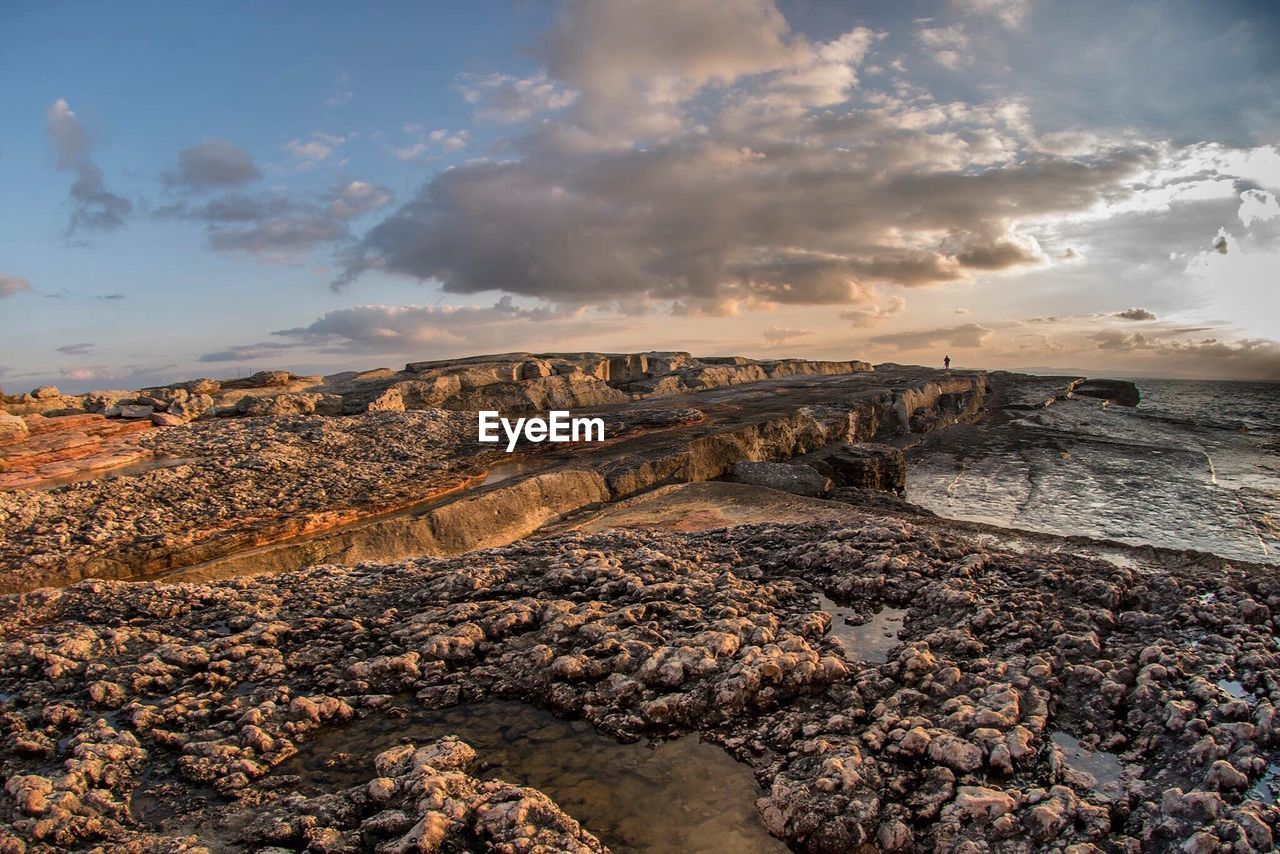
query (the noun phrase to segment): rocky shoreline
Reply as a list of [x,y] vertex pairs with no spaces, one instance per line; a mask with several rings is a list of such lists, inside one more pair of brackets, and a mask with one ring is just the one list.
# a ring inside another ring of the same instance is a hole
[[[699,736],[752,770],[759,829],[797,851],[1270,850],[1280,812],[1270,785],[1280,782],[1280,654],[1274,637],[1280,590],[1273,568],[1193,553],[1088,543],[939,519],[900,498],[905,469],[897,438],[980,418],[987,409],[1046,406],[1080,381],[839,363],[761,363],[583,355],[409,365],[410,380],[387,371],[356,414],[246,412],[136,432],[138,447],[171,465],[116,477],[0,493],[1,570],[10,595],[0,598],[0,850],[606,851],[616,827],[583,823],[572,807],[495,767],[488,749],[421,724],[425,711],[528,703],[625,744]],[[549,376],[626,395],[591,408],[609,422],[608,442],[553,452],[524,447],[515,461],[474,442],[474,413],[429,404],[419,383],[470,375],[445,401],[532,400]],[[343,768],[343,785],[315,790],[300,756]],[[550,374],[509,379],[506,364],[541,360]],[[397,743],[370,751],[363,735],[372,725]],[[674,803],[693,795],[677,787],[659,794]],[[166,582],[122,580],[167,570]],[[1129,390],[1095,385],[1119,404]],[[745,836],[721,845],[754,851]],[[586,364],[608,367],[590,382]],[[662,815],[627,817],[653,826]]]
[[[655,376],[666,384],[659,392],[635,392],[636,399],[574,410],[605,418],[609,442],[552,453],[525,445],[516,456],[476,442],[475,412],[430,407],[401,411],[377,409],[347,416],[317,413],[212,417],[135,434],[139,453],[168,464],[124,477],[99,476],[49,490],[0,491],[0,534],[10,545],[0,553],[0,593],[94,577],[129,579],[182,570],[207,578],[321,563],[456,552],[509,543],[559,516],[666,484],[724,477],[739,460],[783,460],[840,442],[863,442],[909,429],[926,430],[979,414],[987,385],[983,375],[951,375],[919,369],[867,370],[864,362],[707,365]],[[527,462],[530,472],[474,495],[463,491],[478,484],[496,463]],[[497,380],[471,389],[485,392],[494,407],[528,381]],[[22,455],[26,443],[0,444],[0,460]],[[474,383],[477,365],[465,362],[455,367]],[[610,359],[579,358],[575,365],[611,365]],[[258,401],[292,400],[290,390],[266,397]],[[503,377],[528,361],[503,362]],[[688,392],[690,382],[723,383]],[[636,355],[652,373],[649,354]],[[347,528],[365,525],[354,537]]]
[[[622,740],[700,732],[755,769],[764,791],[757,806],[769,830],[798,850],[843,851],[868,842],[886,850],[961,849],[967,840],[1014,850],[1082,842],[1108,848],[1269,849],[1277,813],[1257,788],[1277,739],[1278,656],[1271,623],[1280,588],[1264,569],[1191,561],[1179,568],[1121,568],[1095,560],[990,549],[938,522],[909,522],[849,508],[846,525],[757,525],[686,534],[632,533],[568,534],[454,558],[313,568],[282,575],[196,586],[87,581],[66,589],[36,591],[5,601],[0,662],[9,845],[197,845],[180,830],[193,819],[239,830],[235,845],[409,850],[411,830],[424,822],[452,844],[498,844],[503,829],[475,837],[473,799],[462,816],[424,794],[457,766],[413,758],[414,778],[370,767],[367,784],[308,803],[289,799],[290,783],[270,771],[316,733],[408,703],[436,707],[487,697],[514,697],[589,722]],[[834,644],[819,592],[866,615],[886,605],[907,609],[905,625],[887,663],[870,665]],[[1117,757],[1125,771],[1118,781],[1097,781],[1054,740],[1058,732]],[[152,798],[163,791],[168,819],[138,824],[129,804],[143,780]],[[527,824],[539,835],[563,826],[549,809]]]

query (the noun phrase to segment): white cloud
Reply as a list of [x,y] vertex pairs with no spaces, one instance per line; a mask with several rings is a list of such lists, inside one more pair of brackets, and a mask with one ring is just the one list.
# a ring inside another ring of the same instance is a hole
[[550,80],[544,72],[525,77],[496,73],[482,75],[466,74],[459,76],[458,88],[466,102],[475,105],[479,119],[501,123],[516,123],[528,120],[536,115],[563,109],[572,105],[578,96],[577,92]]
[[957,71],[971,61],[971,39],[960,25],[921,27],[916,34],[916,39],[924,51],[937,63],[953,71]]
[[951,6],[960,13],[976,16],[992,16],[1008,27],[1015,28],[1021,26],[1031,9],[1033,0],[951,0]]
[[22,293],[30,292],[31,288],[27,279],[17,276],[4,274],[0,274],[0,299],[10,298]]
[[314,165],[329,159],[346,141],[343,136],[329,134],[317,131],[306,139],[294,139],[284,145],[283,149],[297,159],[308,165]]

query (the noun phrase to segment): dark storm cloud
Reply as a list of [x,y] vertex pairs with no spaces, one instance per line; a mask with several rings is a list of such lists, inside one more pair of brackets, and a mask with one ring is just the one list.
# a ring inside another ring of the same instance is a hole
[[67,228],[68,235],[82,228],[106,231],[116,230],[124,224],[133,207],[129,200],[110,191],[107,187],[101,170],[91,158],[91,146],[87,132],[65,100],[59,99],[46,110],[46,131],[55,153],[58,169],[74,173],[75,178],[69,193],[72,209]]
[[1157,319],[1157,316],[1152,312],[1144,308],[1138,307],[1134,307],[1115,313],[1114,317],[1132,321],[1147,321]]
[[82,343],[62,346],[55,348],[57,352],[67,355],[76,356],[87,355],[91,354],[94,348],[93,343]]
[[178,165],[175,171],[165,174],[164,180],[167,185],[197,192],[204,192],[242,186],[261,177],[261,173],[248,151],[227,140],[211,139],[181,151],[178,155]]

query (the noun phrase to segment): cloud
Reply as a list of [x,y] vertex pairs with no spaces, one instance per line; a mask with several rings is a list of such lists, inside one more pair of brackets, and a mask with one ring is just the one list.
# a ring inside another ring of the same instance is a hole
[[802,41],[791,36],[787,21],[771,0],[722,0],[714,4],[691,3],[680,0],[568,0],[544,42],[542,52],[549,74],[581,93],[574,106],[576,121],[600,134],[660,135],[679,129],[679,106],[708,84],[728,85],[740,77],[792,65]]
[[327,97],[325,102],[327,106],[334,108],[345,105],[351,101],[353,97],[353,92],[351,86],[351,78],[348,73],[342,72],[335,79],[333,89],[330,95]]
[[279,357],[283,351],[305,348],[328,354],[416,354],[462,355],[493,348],[508,350],[521,347],[544,347],[547,340],[554,340],[563,345],[594,336],[616,333],[634,327],[634,323],[619,319],[596,319],[579,312],[540,307],[522,307],[506,296],[492,305],[446,306],[415,306],[366,305],[330,311],[306,326],[282,330],[272,334],[283,340],[231,347],[199,357],[201,362],[230,362]]
[[[373,268],[440,283],[452,294],[498,290],[573,304],[668,301],[710,313],[761,302],[825,304],[851,303],[876,284],[918,286],[965,280],[974,274],[1046,262],[1034,238],[1017,232],[1017,220],[1090,207],[1144,161],[1142,151],[1117,150],[1085,162],[1049,156],[1033,157],[998,168],[972,169],[973,148],[917,124],[917,111],[886,109],[838,116],[821,111],[792,120],[787,138],[777,139],[771,126],[747,128],[717,140],[693,130],[669,141],[619,150],[586,146],[572,129],[552,124],[518,141],[524,157],[501,162],[473,161],[440,172],[411,200],[366,235],[336,285],[343,286]],[[966,112],[955,123],[1002,126],[1004,116]]]
[[467,130],[451,131],[444,129],[437,129],[427,132],[419,125],[409,123],[404,126],[404,130],[411,140],[407,145],[400,147],[392,147],[392,152],[396,158],[404,161],[419,160],[440,152],[455,152],[464,149],[469,141],[469,134]]
[[104,365],[82,365],[80,366],[67,366],[59,368],[59,374],[63,379],[79,382],[97,382],[119,379],[133,372],[133,367],[116,367]]
[[1212,248],[1219,254],[1223,255],[1227,255],[1229,250],[1229,245],[1227,237],[1225,234],[1221,234],[1216,237]]
[[350,221],[389,205],[394,197],[390,189],[372,182],[346,179],[317,199],[301,199],[280,193],[227,193],[197,205],[183,203],[162,208],[156,212],[156,217],[183,219],[204,224],[209,246],[218,251],[244,252],[271,258],[296,257],[320,245],[350,239]]
[[95,346],[91,343],[80,343],[78,344],[66,345],[55,348],[57,352],[73,356],[89,355],[93,350]]
[[253,344],[232,346],[223,350],[207,353],[199,356],[198,361],[202,363],[219,363],[252,361],[267,358],[277,357],[283,352],[295,349],[296,345],[291,343],[275,342],[262,342]]
[[227,140],[221,139],[210,139],[179,152],[177,170],[165,175],[164,180],[167,185],[197,192],[205,192],[241,186],[261,178],[261,173],[248,151]]
[[120,301],[125,300],[129,297],[122,293],[117,292],[96,296],[97,300],[110,301]]
[[76,174],[69,193],[72,203],[72,211],[66,231],[71,234],[82,228],[109,231],[117,229],[124,224],[133,207],[129,200],[108,190],[101,171],[91,158],[91,147],[88,135],[80,121],[64,99],[59,99],[46,110],[46,131],[56,156],[57,169]]
[[1269,339],[1249,338],[1232,341],[1216,337],[1191,339],[1166,335],[1185,335],[1199,330],[1167,330],[1165,335],[1149,335],[1138,332],[1126,333],[1120,330],[1103,330],[1090,336],[1094,348],[1112,355],[1126,354],[1143,360],[1142,364],[1159,367],[1168,372],[1189,375],[1280,381],[1280,343]]
[[333,155],[345,142],[346,138],[342,136],[329,134],[317,131],[306,139],[294,139],[284,144],[283,149],[306,166],[313,166],[325,161]]
[[1022,24],[1029,13],[1032,5],[1032,0],[951,0],[951,7],[960,13],[975,16],[992,16],[1009,28],[1017,28]]
[[543,72],[525,78],[502,73],[478,74],[464,74],[459,77],[458,88],[466,102],[475,106],[477,117],[483,120],[501,123],[516,123],[525,121],[536,115],[563,109],[572,105],[578,96],[577,92],[551,80]]
[[22,293],[26,293],[31,291],[30,285],[27,279],[17,276],[4,274],[0,274],[0,299],[10,298]]
[[772,346],[776,346],[784,344],[792,339],[812,335],[814,331],[810,330],[781,328],[776,326],[771,326],[762,330],[762,336],[767,345]]
[[[906,307],[906,300],[900,296],[894,296],[885,304],[865,309],[851,309],[839,313],[838,318],[852,322],[852,326],[865,328],[876,326],[888,319],[903,312]],[[960,310],[956,313],[965,312]]]
[[975,348],[983,346],[994,330],[972,322],[957,326],[927,330],[892,333],[875,336],[869,339],[872,343],[891,346],[903,350],[917,350],[945,345],[957,348]]
[[[769,0],[724,0],[714,5],[638,0],[566,3],[537,52],[546,67],[522,90],[511,77],[467,78],[477,104],[488,89],[509,85],[526,92],[550,84],[580,93],[572,103],[496,141],[487,156],[437,172],[415,195],[369,231],[347,257],[334,288],[347,286],[372,268],[442,286],[449,293],[503,292],[573,306],[730,313],[775,304],[865,304],[871,290],[880,285],[913,287],[968,281],[1060,262],[1065,243],[1046,233],[1045,222],[1089,211],[1120,195],[1160,154],[1152,147],[1123,139],[1064,156],[1036,148],[1026,105],[1002,98],[983,103],[939,101],[918,88],[887,81],[887,89],[868,93],[858,77],[884,34],[860,27],[823,42],[792,32],[785,18]],[[410,146],[400,156],[423,156],[427,149]]]
[[1113,314],[1115,317],[1132,321],[1146,321],[1158,319],[1156,315],[1147,309],[1138,307],[1133,307]]
[[971,41],[962,26],[956,25],[936,27],[922,27],[916,33],[916,41],[931,59],[949,70],[956,71],[971,61]]
[[1240,193],[1241,204],[1237,214],[1245,228],[1250,228],[1255,221],[1264,222],[1280,216],[1280,206],[1274,193],[1258,189],[1250,189]]

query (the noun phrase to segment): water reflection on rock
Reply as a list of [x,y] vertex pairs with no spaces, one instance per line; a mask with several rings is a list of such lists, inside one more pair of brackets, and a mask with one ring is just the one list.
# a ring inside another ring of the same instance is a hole
[[907,611],[899,608],[885,607],[860,624],[853,622],[862,619],[855,610],[839,605],[819,592],[818,597],[820,609],[831,616],[830,634],[840,647],[846,658],[874,663],[882,663],[888,661],[888,653],[899,644],[898,638],[903,626]]
[[452,733],[474,747],[482,764],[477,776],[539,788],[614,851],[685,852],[786,852],[787,847],[767,833],[753,805],[760,793],[750,770],[717,746],[689,736],[658,743],[621,744],[597,732],[588,722],[563,720],[530,705],[513,702],[486,702],[432,711],[416,710],[401,719],[379,714],[319,737],[278,768],[278,773],[300,775],[300,790],[311,795],[366,783],[371,775],[376,754],[406,741],[420,744]]

